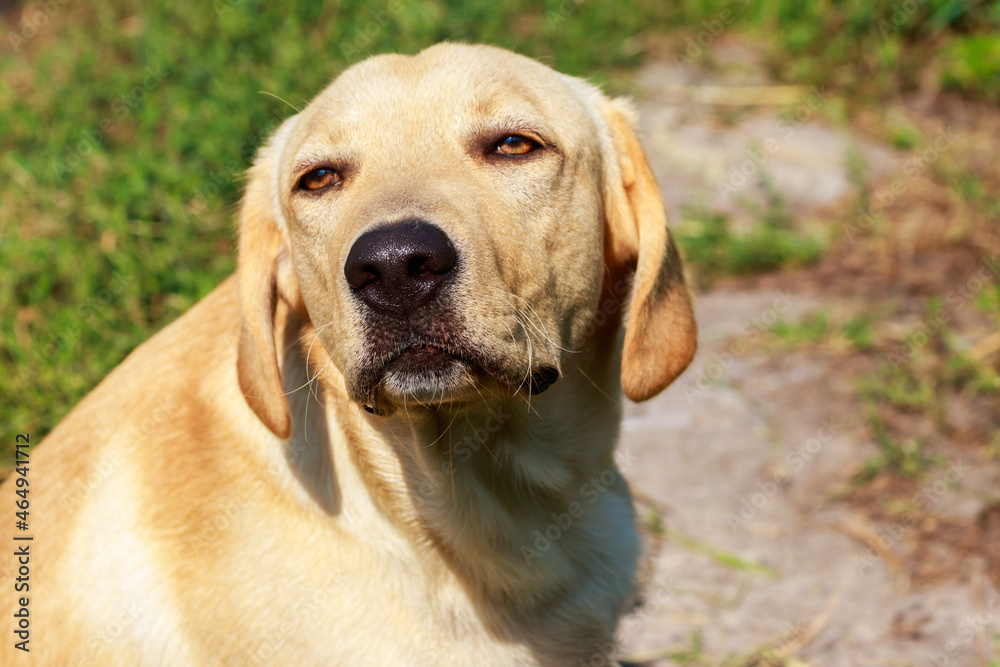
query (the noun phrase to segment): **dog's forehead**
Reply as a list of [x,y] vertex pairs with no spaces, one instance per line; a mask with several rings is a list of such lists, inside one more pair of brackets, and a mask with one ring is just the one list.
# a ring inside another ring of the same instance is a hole
[[557,124],[580,120],[586,113],[571,79],[534,60],[499,48],[476,45],[441,44],[411,56],[389,54],[372,57],[349,68],[316,97],[303,114],[310,128],[352,129],[370,126],[391,127],[406,124],[440,125],[488,123],[511,118],[551,122]]

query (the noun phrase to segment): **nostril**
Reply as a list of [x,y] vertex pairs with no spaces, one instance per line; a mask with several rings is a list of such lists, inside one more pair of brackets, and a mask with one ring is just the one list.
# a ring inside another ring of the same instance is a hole
[[426,260],[425,265],[428,272],[438,275],[446,273],[454,267],[455,261],[455,253],[454,248],[451,243],[446,241],[446,243],[440,246],[430,253]]
[[377,268],[372,265],[367,265],[362,268],[358,282],[360,283],[357,288],[362,288],[368,285],[380,281],[381,276]]
[[371,264],[358,265],[357,263],[349,263],[345,268],[345,276],[349,285],[355,289],[361,289],[380,280],[381,276],[377,268]]
[[419,278],[425,277],[431,273],[431,270],[427,267],[428,259],[423,256],[415,256],[410,259],[408,263],[407,270],[412,277]]
[[419,254],[412,257],[408,264],[408,270],[411,276],[422,278],[430,276],[440,276],[449,272],[455,265],[455,254],[453,246],[445,239],[444,243],[436,245]]

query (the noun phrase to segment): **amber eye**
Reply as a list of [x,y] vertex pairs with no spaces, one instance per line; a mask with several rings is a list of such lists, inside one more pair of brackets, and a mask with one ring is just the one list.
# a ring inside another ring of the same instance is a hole
[[299,185],[300,189],[308,190],[312,191],[322,189],[339,183],[341,179],[337,172],[328,168],[318,168],[307,173],[300,178]]
[[500,154],[509,155],[522,155],[527,153],[540,147],[537,142],[524,136],[515,134],[506,136],[497,143],[495,147],[495,152]]

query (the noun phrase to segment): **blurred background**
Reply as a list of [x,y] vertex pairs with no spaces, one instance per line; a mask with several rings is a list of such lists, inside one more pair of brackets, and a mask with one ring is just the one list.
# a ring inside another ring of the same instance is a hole
[[658,400],[627,408],[620,465],[635,487],[648,544],[642,594],[622,626],[622,655],[649,665],[1000,665],[1000,136],[1000,2],[969,0],[681,0],[564,0],[560,2],[404,0],[267,4],[250,0],[102,2],[2,0],[0,7],[0,286],[4,380],[0,384],[5,463],[17,431],[41,438],[132,349],[198,301],[235,268],[233,214],[254,151],[275,127],[348,65],[380,52],[413,53],[440,40],[486,42],[509,48],[635,99],[650,160],[657,174],[698,300],[702,347],[698,362]]

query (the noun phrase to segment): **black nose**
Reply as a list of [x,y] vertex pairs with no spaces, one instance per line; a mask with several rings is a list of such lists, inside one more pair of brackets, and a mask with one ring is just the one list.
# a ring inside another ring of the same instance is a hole
[[446,282],[455,265],[455,250],[446,234],[436,226],[419,219],[412,219],[377,228],[367,232],[357,239],[349,253],[344,269],[347,282],[366,304],[373,308],[399,315],[408,315],[431,300],[440,285]]

